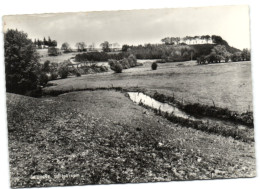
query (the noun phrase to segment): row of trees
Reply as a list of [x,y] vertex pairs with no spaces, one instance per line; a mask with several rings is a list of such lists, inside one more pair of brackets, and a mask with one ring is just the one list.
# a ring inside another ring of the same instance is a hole
[[[93,51],[95,50],[95,43],[90,43],[92,44],[88,45],[84,42],[78,42],[75,44],[75,48],[76,47],[78,52],[86,52],[88,47],[88,50]],[[100,48],[101,47],[103,52],[111,52],[113,48],[118,48],[121,46],[117,43],[109,43],[108,41],[104,41],[104,42],[100,44]],[[70,43],[64,42],[61,47],[62,50],[64,50],[64,52],[71,52],[72,50],[72,49],[69,44]]]
[[39,48],[42,48],[42,46],[47,47],[56,47],[57,45],[57,41],[55,40],[51,40],[50,36],[49,38],[48,36],[48,40],[46,40],[45,36],[43,40],[36,39],[38,40],[35,39],[34,41],[34,45]]
[[163,59],[166,61],[183,61],[192,59],[195,52],[194,48],[187,45],[181,45],[173,46],[162,44],[144,44],[146,45],[131,46],[127,45],[123,45],[122,48],[122,52],[127,52],[135,55],[137,59]]
[[99,62],[108,61],[109,59],[113,59],[118,60],[122,59],[128,56],[130,54],[128,53],[121,53],[113,54],[109,54],[105,52],[90,52],[86,53],[78,54],[75,56],[75,61],[80,62],[90,62],[95,61]]
[[205,40],[207,44],[208,43],[210,39],[211,39],[213,43],[219,44],[223,44],[224,45],[223,43],[224,41],[221,36],[213,35],[209,36],[211,35],[204,35],[200,36],[187,36],[183,38],[177,37],[168,37],[161,39],[162,42],[167,45],[176,45],[180,44],[180,41],[183,41],[183,43],[192,42],[190,41],[196,40],[194,41],[199,40]]
[[168,37],[164,38],[161,40],[164,44],[169,45],[175,45],[173,44],[177,45],[179,44],[181,40],[185,43],[189,41],[201,39],[204,40],[204,38],[207,42],[208,44],[208,42],[213,36],[212,37],[208,35],[203,35],[201,36],[187,36],[183,38],[177,37]]
[[218,46],[214,46],[209,54],[205,56],[203,55],[196,59],[199,64],[212,63],[227,62],[231,60],[232,62],[243,61],[250,61],[251,57],[251,53],[250,50],[246,49],[241,50],[243,51],[238,51],[234,53],[229,53],[224,45],[216,45]]

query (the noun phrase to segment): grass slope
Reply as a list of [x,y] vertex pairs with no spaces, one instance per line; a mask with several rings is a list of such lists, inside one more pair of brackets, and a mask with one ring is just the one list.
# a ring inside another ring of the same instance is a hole
[[184,128],[172,123],[148,110],[135,104],[122,93],[113,91],[95,91],[75,92],[61,95],[56,97],[38,99],[12,94],[7,94],[8,127],[9,133],[9,153],[12,187],[46,186],[120,183],[202,179],[249,177],[255,176],[254,143],[246,143],[229,138],[213,135],[189,128]]

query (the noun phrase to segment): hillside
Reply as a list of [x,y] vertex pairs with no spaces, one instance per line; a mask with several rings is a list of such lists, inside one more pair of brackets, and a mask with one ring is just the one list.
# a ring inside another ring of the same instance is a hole
[[217,45],[224,45],[226,47],[227,51],[233,54],[233,53],[237,52],[241,52],[242,51],[234,47],[229,46],[229,44],[224,40],[221,42],[220,42],[213,44],[200,44],[188,45],[194,49],[195,53],[193,58],[196,59],[198,57],[203,56],[201,55],[206,55],[210,54],[212,48]]

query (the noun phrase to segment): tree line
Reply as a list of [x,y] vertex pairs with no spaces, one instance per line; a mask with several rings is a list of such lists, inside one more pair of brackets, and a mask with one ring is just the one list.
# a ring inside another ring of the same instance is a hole
[[144,44],[146,45],[131,46],[127,45],[123,45],[122,48],[122,52],[127,52],[136,56],[137,59],[162,59],[166,61],[185,61],[190,60],[192,59],[195,52],[194,48],[190,46],[186,45],[175,45],[177,46],[162,44]]
[[[75,45],[76,48],[78,52],[86,52],[88,48],[89,51],[95,51],[96,49],[95,43],[90,43],[92,44],[88,45],[84,42],[77,42]],[[100,44],[100,48],[101,47],[103,52],[112,52],[113,50],[113,48],[111,47],[118,48],[121,46],[116,42],[114,43],[109,43],[108,41],[104,41],[104,42]],[[72,52],[72,48],[70,46],[68,42],[64,42],[61,47],[61,51],[62,49],[65,53],[68,52]]]
[[232,62],[245,61],[250,61],[251,59],[251,53],[249,49],[243,49],[242,51],[238,51],[233,53],[228,52],[225,45],[217,45],[212,48],[210,53],[207,55],[202,55],[199,57],[197,59],[198,64],[215,63],[225,62],[229,62],[231,60]]
[[57,47],[57,42],[56,40],[52,40],[49,36],[47,41],[45,37],[44,36],[43,40],[38,39],[36,40],[35,38],[33,44],[38,48],[42,48],[42,46],[45,47]]
[[187,36],[182,38],[178,37],[166,37],[162,39],[161,38],[161,43],[162,42],[166,45],[176,45],[180,44],[180,41],[182,41],[182,44],[186,44],[188,42],[195,40],[195,41],[198,40],[205,40],[207,44],[211,38],[212,42],[218,44],[223,43],[224,40],[223,40],[221,36],[213,35],[209,36],[211,35],[203,35],[201,36]]

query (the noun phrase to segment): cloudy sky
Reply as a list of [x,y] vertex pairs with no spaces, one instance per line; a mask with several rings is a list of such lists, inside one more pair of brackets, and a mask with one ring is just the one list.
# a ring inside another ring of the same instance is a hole
[[21,30],[27,33],[30,38],[42,39],[49,36],[57,41],[59,46],[64,42],[69,42],[73,48],[76,42],[83,41],[88,44],[94,42],[96,46],[105,40],[112,43],[117,42],[121,45],[126,44],[131,44],[160,43],[160,40],[165,37],[180,37],[200,35],[219,35],[231,45],[240,49],[245,48],[250,48],[249,13],[248,6],[243,6],[226,6],[214,7],[192,8],[164,9],[139,10],[123,11],[114,11],[75,13],[45,14],[10,16],[4,16],[4,32],[9,28]]

